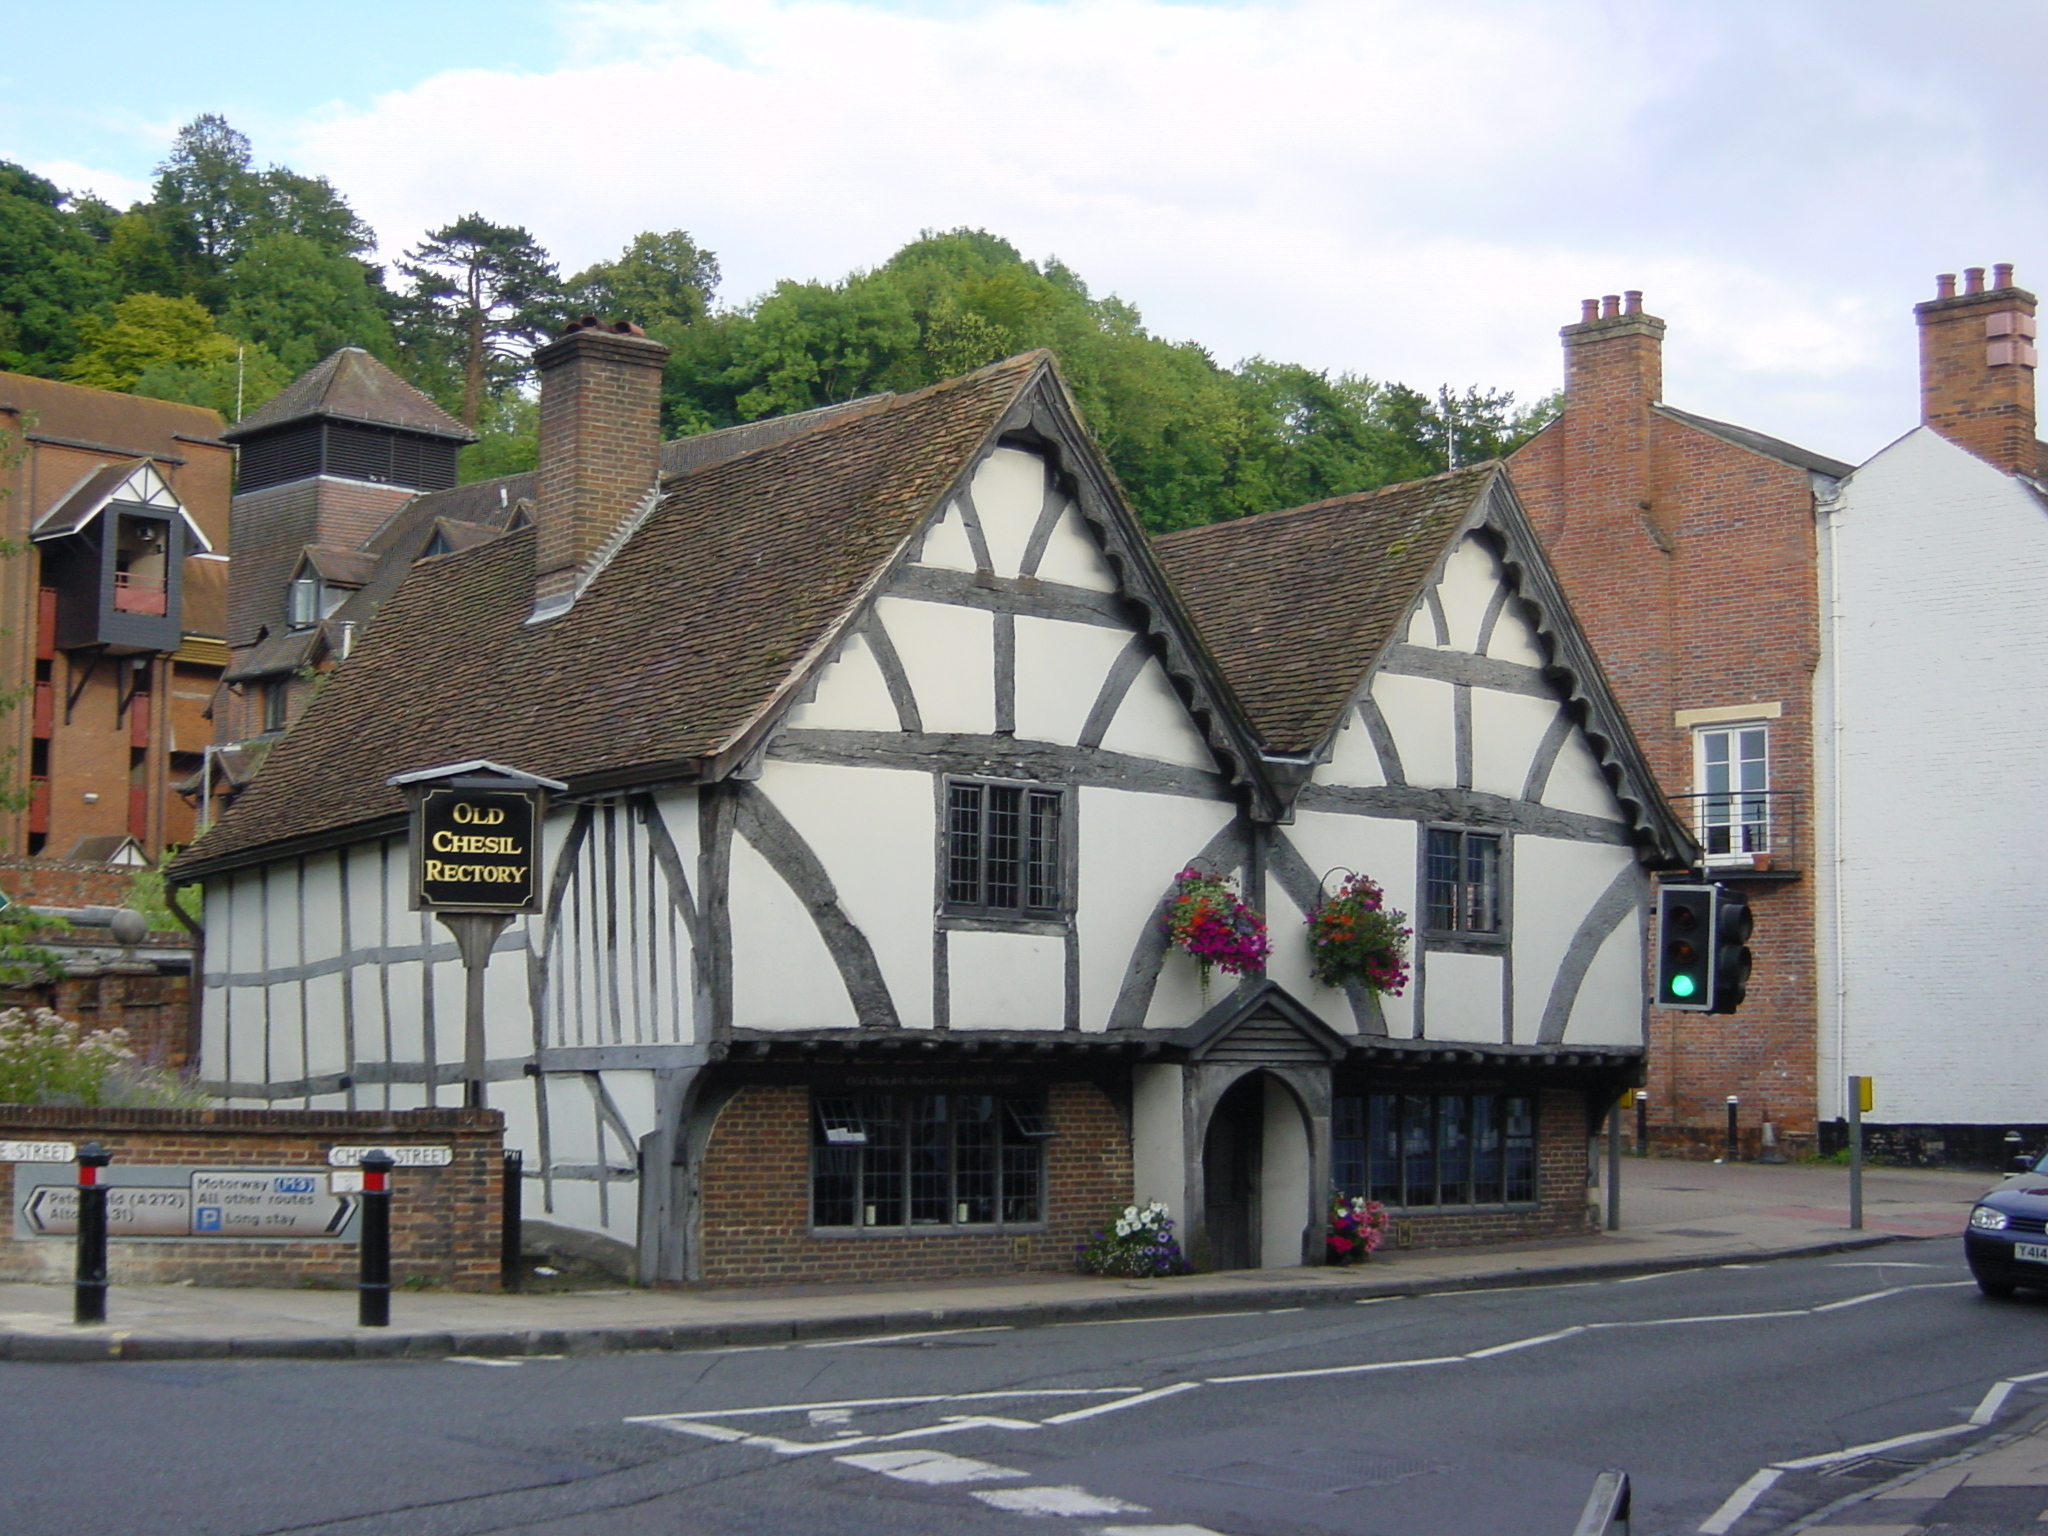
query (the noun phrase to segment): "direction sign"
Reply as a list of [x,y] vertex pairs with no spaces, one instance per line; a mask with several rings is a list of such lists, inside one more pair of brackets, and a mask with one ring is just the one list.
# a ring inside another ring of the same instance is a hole
[[19,1163],[69,1163],[76,1160],[77,1150],[74,1144],[61,1141],[24,1141],[0,1140],[0,1162]]
[[[107,1187],[107,1217],[109,1237],[181,1237],[191,1235],[190,1191],[184,1187]],[[35,1235],[68,1236],[77,1233],[78,1190],[74,1184],[37,1185],[22,1206],[29,1227]]]
[[444,1167],[452,1165],[454,1157],[453,1145],[399,1146],[364,1146],[335,1146],[328,1152],[328,1162],[331,1167],[357,1168],[363,1156],[373,1151],[383,1151],[392,1158],[394,1167]]
[[311,1170],[291,1172],[194,1172],[191,1182],[191,1233],[198,1236],[289,1238],[328,1237],[337,1236],[353,1210],[353,1201],[326,1193],[322,1176]]

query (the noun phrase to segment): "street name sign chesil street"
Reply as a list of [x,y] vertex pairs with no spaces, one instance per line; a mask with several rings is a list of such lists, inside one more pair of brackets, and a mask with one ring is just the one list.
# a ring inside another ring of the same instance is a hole
[[566,784],[479,759],[392,776],[386,783],[405,792],[409,805],[413,909],[435,912],[455,939],[466,973],[464,1078],[466,1107],[484,1108],[487,1070],[485,1055],[484,976],[494,944],[514,916],[541,910],[542,841],[548,791],[564,792]]

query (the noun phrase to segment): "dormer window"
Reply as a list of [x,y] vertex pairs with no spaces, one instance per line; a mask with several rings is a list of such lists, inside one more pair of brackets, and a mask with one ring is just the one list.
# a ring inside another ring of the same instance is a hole
[[300,631],[317,625],[321,619],[322,585],[318,579],[310,575],[301,575],[289,584],[287,596],[287,620],[289,628]]

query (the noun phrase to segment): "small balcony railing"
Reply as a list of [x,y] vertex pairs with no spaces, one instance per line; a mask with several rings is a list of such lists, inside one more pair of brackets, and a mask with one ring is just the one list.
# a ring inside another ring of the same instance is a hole
[[116,572],[114,579],[113,608],[120,612],[162,616],[167,613],[168,601],[167,583],[164,578],[137,575],[126,572]]
[[1804,863],[1802,796],[1788,791],[1729,790],[1670,797],[1674,808],[1699,841],[1705,863],[1712,869],[1780,872],[1799,869]]

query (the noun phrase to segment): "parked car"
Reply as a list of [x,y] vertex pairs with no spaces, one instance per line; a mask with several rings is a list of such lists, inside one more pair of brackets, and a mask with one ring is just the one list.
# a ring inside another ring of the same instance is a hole
[[2005,1297],[2021,1286],[2048,1289],[2048,1176],[2032,1172],[2013,1178],[1980,1198],[1971,1213],[1964,1237],[1965,1256],[1978,1287],[1986,1296]]

